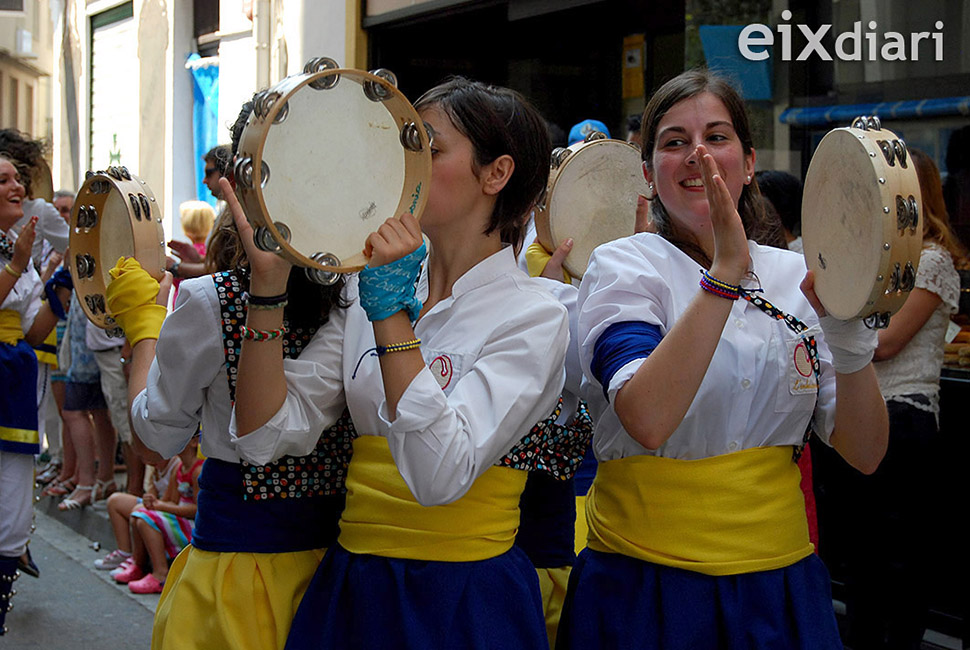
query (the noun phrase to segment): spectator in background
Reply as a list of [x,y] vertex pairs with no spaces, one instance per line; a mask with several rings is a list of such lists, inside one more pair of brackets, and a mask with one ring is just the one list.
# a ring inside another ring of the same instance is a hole
[[570,130],[568,137],[568,146],[584,141],[587,136],[594,131],[604,133],[607,138],[611,137],[609,130],[603,122],[593,119],[586,119],[574,125]]
[[803,253],[801,234],[801,209],[803,190],[803,184],[798,178],[787,172],[778,170],[756,171],[755,176],[762,195],[766,201],[765,207],[770,217],[777,215],[783,229],[784,239],[788,249],[799,253]]
[[[191,243],[175,240],[169,241],[169,247],[178,255],[179,259],[169,257],[167,270],[173,274],[175,291],[174,297],[177,297],[178,286],[183,278],[196,277],[205,274],[204,260],[206,252],[206,243],[212,230],[215,218],[215,212],[209,204],[203,201],[185,201],[180,206],[180,219],[183,232],[190,239]],[[187,266],[183,269],[183,262]]]
[[[231,177],[230,170],[233,155],[231,145],[219,145],[209,150],[203,157],[204,163],[204,182],[218,202],[214,211],[213,222],[218,226],[225,220],[231,221],[231,215],[226,214],[224,198],[218,181],[223,177]],[[167,270],[171,272],[176,280],[201,276],[212,271],[206,268],[204,251],[200,252],[195,241],[189,243],[173,240],[167,243],[179,259],[169,257]],[[211,222],[206,232],[206,237],[218,230]],[[183,210],[184,204],[180,208],[181,218],[185,217]],[[207,237],[203,242],[203,248],[208,242]],[[186,230],[186,235],[192,236]]]

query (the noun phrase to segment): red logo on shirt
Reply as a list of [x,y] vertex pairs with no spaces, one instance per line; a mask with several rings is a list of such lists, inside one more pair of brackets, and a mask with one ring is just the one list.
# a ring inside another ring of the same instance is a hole
[[450,383],[452,379],[453,373],[452,361],[447,355],[439,355],[429,364],[429,368],[442,389],[444,390]]
[[808,378],[813,375],[813,365],[807,348],[804,342],[800,342],[794,349],[793,360],[796,371],[803,377]]

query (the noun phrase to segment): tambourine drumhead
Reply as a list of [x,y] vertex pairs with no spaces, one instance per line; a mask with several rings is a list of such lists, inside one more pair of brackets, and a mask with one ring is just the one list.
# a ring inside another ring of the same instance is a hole
[[40,198],[49,202],[53,201],[54,192],[52,174],[47,162],[42,158],[39,159],[33,168],[31,179],[32,198]]
[[829,132],[822,140],[812,159],[805,179],[802,212],[802,232],[806,265],[815,275],[815,290],[827,313],[842,320],[877,315],[883,323],[902,306],[914,281],[922,244],[921,197],[916,172],[906,153],[905,145],[890,131],[882,129],[840,128]]
[[165,240],[160,211],[152,192],[145,182],[122,167],[113,167],[104,172],[97,172],[87,178],[78,193],[71,213],[68,263],[81,308],[94,324],[104,329],[116,328],[116,324],[107,311],[105,301],[105,288],[111,279],[109,272],[121,257],[134,257],[150,275],[159,280],[164,276],[166,261]]
[[[288,77],[259,99],[240,139],[236,168],[237,194],[253,225],[265,228],[280,247],[279,254],[301,266],[342,273],[360,270],[367,262],[362,252],[366,237],[387,219],[409,212],[419,217],[426,203],[431,171],[430,139],[416,111],[392,83],[374,74],[348,69],[332,69]],[[333,257],[319,262],[320,254]]]
[[[555,156],[544,202],[537,210],[535,220],[538,241],[551,253],[566,239],[572,238],[575,244],[562,265],[573,277],[580,278],[584,274],[593,249],[602,244],[634,234],[638,195],[647,195],[648,189],[642,171],[640,151],[633,145],[623,141],[610,139],[596,139],[585,142],[577,143]],[[556,165],[557,159],[563,155],[567,156]]]

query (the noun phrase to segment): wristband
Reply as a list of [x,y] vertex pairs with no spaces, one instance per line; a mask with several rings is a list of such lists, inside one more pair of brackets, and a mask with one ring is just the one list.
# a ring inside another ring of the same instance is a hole
[[275,330],[256,330],[243,325],[241,328],[241,333],[244,339],[258,342],[274,340],[280,338],[287,333],[288,329],[284,326]]
[[23,272],[18,272],[12,267],[10,263],[4,265],[4,270],[15,278],[18,279],[21,277]]
[[244,294],[245,301],[249,307],[257,309],[275,309],[285,307],[288,303],[288,293],[285,292],[275,296],[257,296],[247,293]]
[[717,296],[731,300],[738,300],[742,292],[740,285],[732,285],[711,276],[708,271],[701,269],[702,277],[699,284],[702,289]]
[[873,357],[875,349],[878,343],[878,335],[876,330],[867,328],[862,320],[858,319],[847,321],[840,320],[830,316],[822,316],[819,320],[824,339],[832,354],[832,363],[836,371],[842,374],[850,374],[860,370],[870,363]]
[[421,246],[407,255],[387,264],[376,267],[366,266],[359,274],[359,290],[360,302],[371,322],[383,320],[402,310],[406,312],[412,322],[417,320],[423,303],[415,297],[415,284],[421,269],[421,265],[426,255],[426,245],[422,242]]
[[117,264],[109,272],[112,278],[106,288],[106,299],[108,311],[125,333],[127,339],[132,346],[144,339],[157,339],[167,311],[165,306],[155,303],[159,289],[159,283],[146,272],[134,258],[120,258]]
[[380,345],[376,346],[376,352],[378,357],[391,353],[416,349],[420,347],[421,341],[418,337],[409,341],[382,346]]

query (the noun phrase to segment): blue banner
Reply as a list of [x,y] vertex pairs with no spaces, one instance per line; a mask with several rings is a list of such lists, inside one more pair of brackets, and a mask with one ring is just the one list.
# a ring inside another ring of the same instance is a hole
[[198,197],[214,206],[217,201],[203,182],[205,164],[202,158],[206,152],[218,144],[218,106],[219,72],[218,59],[214,57],[203,59],[196,53],[192,53],[187,58],[186,66],[193,79],[193,124],[194,166]]

